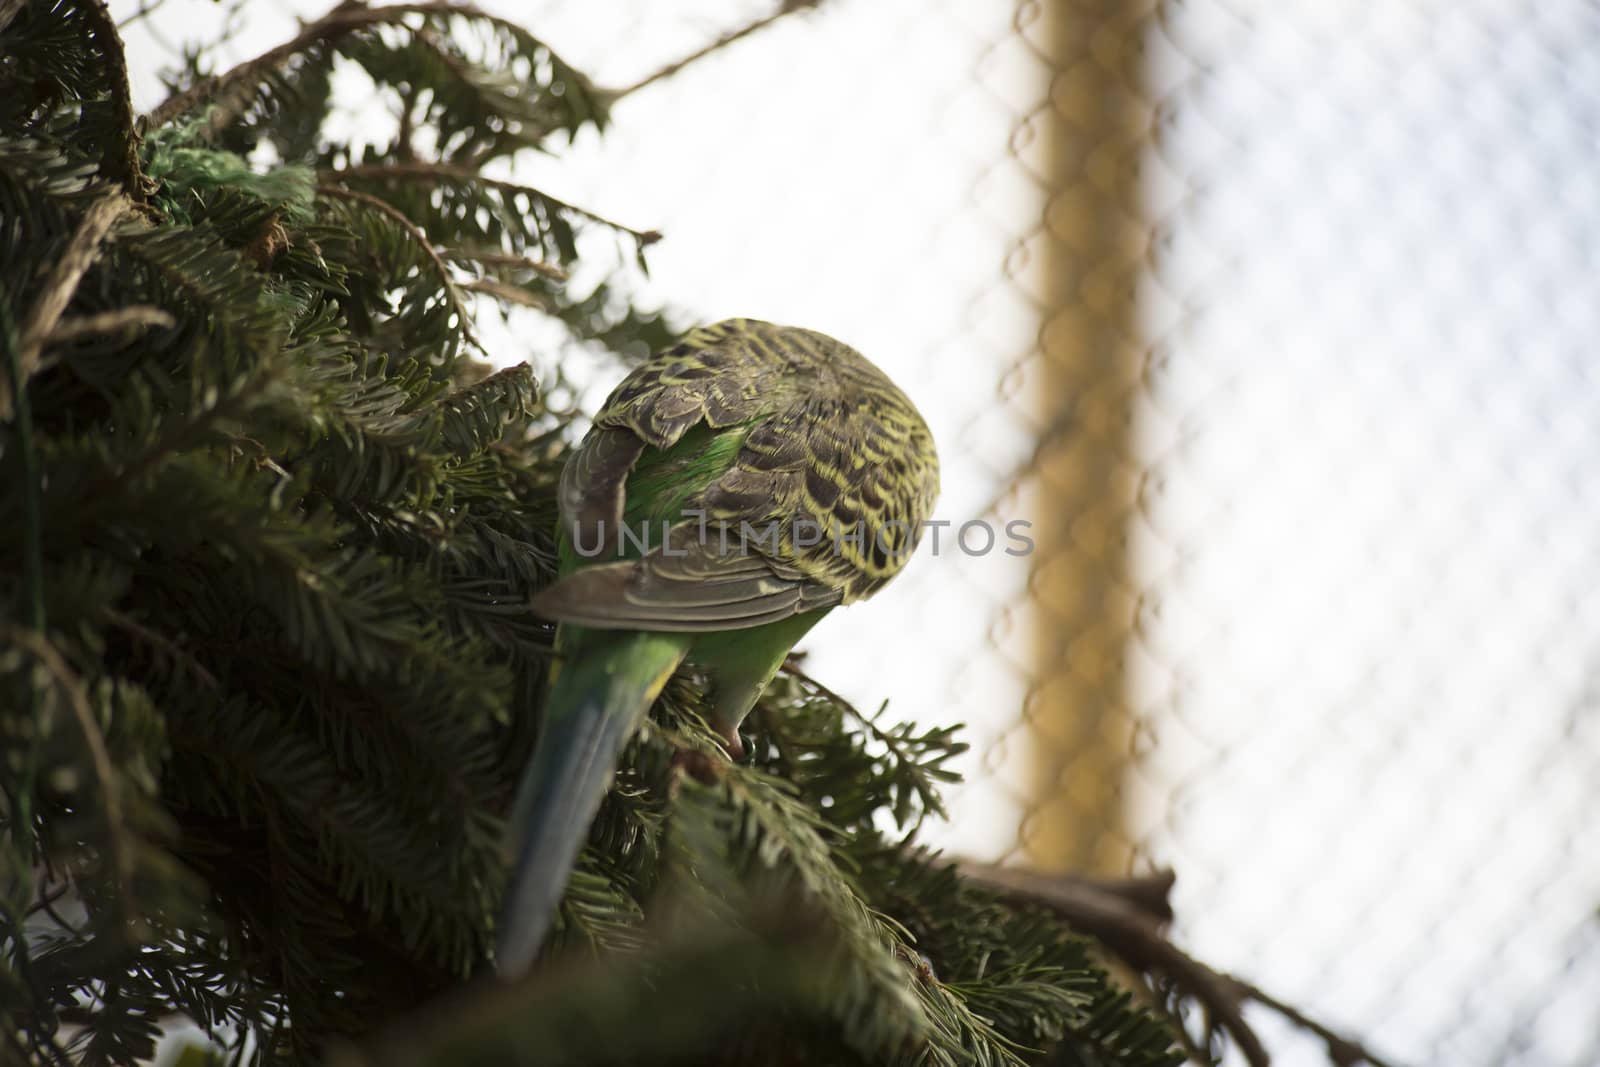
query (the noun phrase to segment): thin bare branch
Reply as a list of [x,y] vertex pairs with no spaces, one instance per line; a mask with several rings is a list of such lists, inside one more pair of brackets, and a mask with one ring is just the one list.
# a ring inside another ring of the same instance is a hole
[[[1137,972],[1161,974],[1192,996],[1238,1047],[1251,1067],[1265,1067],[1271,1062],[1268,1053],[1241,1013],[1250,1002],[1270,1009],[1324,1041],[1330,1061],[1338,1067],[1396,1067],[1357,1040],[1337,1032],[1249,982],[1215,970],[1187,955],[1167,938],[1155,918],[1163,909],[1170,920],[1171,908],[1151,909],[1149,893],[1153,886],[1118,891],[1118,883],[1067,875],[1047,875],[1025,870],[963,861],[955,864],[962,876],[1005,896],[1047,906]],[[1172,883],[1170,873],[1153,880],[1169,889]]]
[[491,178],[469,168],[440,163],[413,162],[363,165],[320,171],[318,176],[320,181],[367,180],[394,179],[416,181],[436,181],[440,179],[480,185],[512,193],[519,193],[538,198],[559,209],[630,235],[644,247],[661,240],[661,233],[651,230],[639,230],[547,194],[535,188],[507,180]]
[[545,310],[549,310],[549,303],[535,294],[517,286],[488,279],[467,282],[462,288],[469,292],[485,295],[500,301],[521,306]]
[[0,0],[0,31],[5,30],[24,7],[28,0]]
[[819,6],[822,0],[785,0],[774,12],[726,34],[678,60],[668,64],[639,80],[623,88],[608,91],[606,95],[609,101],[614,102],[678,73],[685,68],[767,27],[790,14]]
[[91,336],[133,329],[165,328],[173,325],[176,321],[171,314],[160,308],[150,305],[130,305],[125,307],[80,317],[62,319],[50,333],[47,340],[51,344],[67,343]]
[[1396,1067],[1357,1040],[1338,1033],[1309,1017],[1302,1011],[1266,992],[1256,985],[1238,978],[1231,978],[1247,998],[1275,1011],[1298,1027],[1315,1035],[1324,1042],[1330,1061],[1339,1067],[1356,1067],[1364,1063],[1374,1067]]
[[66,895],[71,889],[70,883],[62,882],[52,887],[47,884],[42,889],[38,891],[36,899],[28,908],[25,915],[30,916],[52,905]]
[[[133,203],[119,188],[104,194],[91,204],[56,265],[39,286],[40,293],[20,326],[18,359],[19,371],[19,388],[25,388],[28,380],[36,372],[46,339],[54,332],[84,275],[97,257],[100,246],[114,224],[132,209]],[[0,379],[0,419],[9,419],[13,408],[10,384]]]
[[215,691],[220,688],[220,684],[214,675],[190,652],[168,637],[147,627],[121,612],[107,608],[102,613],[109,623],[126,631],[137,640],[155,649],[184,667],[197,682],[207,689]]
[[99,171],[104,177],[121,185],[135,196],[142,197],[146,194],[139,157],[140,138],[136,125],[124,47],[117,26],[104,0],[90,0],[82,9],[104,60],[104,74],[116,117],[115,139],[104,148]]
[[1161,973],[1176,981],[1212,1014],[1252,1067],[1269,1067],[1270,1057],[1257,1034],[1242,1016],[1243,998],[1236,982],[1187,955],[1167,939],[1158,923],[1124,897],[1105,892],[1076,879],[1051,876],[1020,869],[958,861],[957,868],[963,877],[1013,899],[1047,906],[1137,971]]
[[452,262],[476,264],[484,266],[527,270],[559,281],[566,280],[569,276],[568,272],[557,265],[528,257],[496,250],[475,248],[451,248],[441,247],[437,249],[443,257]]

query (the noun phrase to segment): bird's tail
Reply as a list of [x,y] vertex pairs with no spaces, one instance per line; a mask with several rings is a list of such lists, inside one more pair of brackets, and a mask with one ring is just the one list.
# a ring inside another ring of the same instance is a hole
[[543,721],[535,754],[521,781],[508,832],[508,854],[516,858],[497,930],[496,967],[502,978],[514,978],[526,972],[537,955],[626,741],[685,655],[688,642],[685,634],[591,631],[567,634],[566,652],[545,703]]

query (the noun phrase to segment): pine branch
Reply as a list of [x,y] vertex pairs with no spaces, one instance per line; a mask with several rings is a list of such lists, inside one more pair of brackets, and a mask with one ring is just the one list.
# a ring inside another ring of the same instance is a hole
[[424,231],[393,205],[374,195],[333,185],[317,185],[316,191],[319,195],[344,199],[372,208],[390,219],[409,235],[434,268],[447,299],[457,318],[458,328],[464,341],[481,351],[485,350],[472,328],[470,311],[449,266]]
[[359,0],[345,0],[323,16],[306,25],[294,38],[221,74],[203,80],[164,101],[148,116],[151,127],[160,127],[204,105],[210,105],[205,127],[213,133],[226,127],[242,113],[255,86],[296,55],[319,43],[333,42],[353,30],[367,26],[402,25],[407,16],[463,17],[491,24],[521,37],[525,31],[511,20],[496,16],[467,4],[447,2],[398,3],[369,9]]

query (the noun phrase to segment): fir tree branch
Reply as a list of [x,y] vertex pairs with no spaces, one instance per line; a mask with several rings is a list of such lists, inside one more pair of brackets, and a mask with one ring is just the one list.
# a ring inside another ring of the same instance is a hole
[[773,12],[724,35],[678,60],[664,66],[630,85],[607,92],[608,102],[612,103],[678,73],[685,68],[767,27],[786,16],[801,10],[813,9],[819,6],[822,0],[783,0],[779,7]]
[[294,38],[220,74],[210,76],[171,96],[149,113],[148,124],[151,129],[159,128],[208,103],[212,106],[205,125],[214,133],[231,122],[245,105],[249,91],[268,74],[317,42],[335,37],[357,26],[397,21],[407,12],[395,10],[385,18],[363,9],[356,0],[344,0],[324,16],[308,24]]
[[555,208],[629,235],[644,248],[660,240],[663,235],[653,230],[638,230],[586,209],[551,196],[535,188],[506,180],[492,178],[470,168],[442,163],[409,162],[405,163],[370,164],[320,171],[318,175],[320,181],[351,180],[380,180],[392,179],[427,182],[435,182],[441,179],[482,186],[514,194],[521,194],[541,200]]
[[371,207],[395,221],[418,245],[435,268],[446,296],[457,316],[463,340],[481,351],[486,351],[472,328],[470,312],[450,268],[424,231],[394,205],[374,195],[333,185],[317,185],[314,190],[320,195],[345,199]]
[[368,26],[402,24],[407,15],[463,17],[485,22],[519,34],[524,31],[516,23],[466,4],[447,2],[422,2],[393,4],[370,9],[359,0],[345,0],[323,16],[306,25],[296,37],[218,75],[214,75],[170,97],[150,113],[149,124],[154,129],[204,105],[211,104],[205,127],[213,133],[230,124],[246,106],[250,91],[268,75],[296,55],[320,42],[335,40],[349,31]]
[[[783,673],[796,679],[840,709],[863,726],[870,737],[882,745],[899,766],[918,768],[928,773],[928,781],[913,784],[920,806],[910,824],[910,834],[914,836],[928,816],[946,816],[942,800],[931,787],[932,779],[955,780],[953,773],[939,769],[936,765],[950,756],[966,750],[966,744],[960,741],[946,750],[946,754],[930,763],[920,759],[917,750],[928,735],[921,739],[908,736],[904,724],[892,730],[885,730],[877,721],[887,707],[886,701],[872,717],[863,713],[851,703],[804,671],[799,665],[800,657],[791,655],[780,668]],[[897,801],[892,810],[898,824],[905,825],[904,817],[912,810]]]
[[21,325],[16,356],[15,382],[6,381],[0,389],[0,420],[10,419],[13,407],[13,390],[21,391],[37,369],[46,339],[54,331],[85,273],[97,258],[99,247],[115,223],[133,208],[132,202],[119,188],[105,193],[90,205],[69,243],[52,270],[39,286],[40,292]]

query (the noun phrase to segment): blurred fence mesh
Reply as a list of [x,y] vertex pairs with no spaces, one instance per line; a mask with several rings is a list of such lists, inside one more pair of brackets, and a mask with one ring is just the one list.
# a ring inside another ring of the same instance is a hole
[[[1600,777],[1600,363],[1590,351],[1600,331],[1600,12],[1582,0],[1340,3],[1323,0],[830,0],[621,102],[613,129],[525,176],[628,223],[662,230],[650,296],[708,319],[738,313],[809,325],[852,341],[907,386],[934,426],[945,469],[941,541],[870,605],[834,615],[810,643],[816,673],[863,704],[932,723],[965,719],[974,746],[939,844],[974,857],[1107,873],[1174,866],[1179,942],[1413,1064],[1600,1065],[1600,829],[1594,811]],[[743,0],[500,4],[606,85],[624,85],[772,5]],[[1319,1046],[1262,1020],[1282,1064],[1325,1062]],[[1031,521],[1032,554],[1006,555],[1005,522]],[[991,552],[976,529],[958,544],[960,524],[981,517],[1002,534]]]

